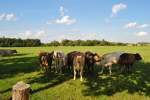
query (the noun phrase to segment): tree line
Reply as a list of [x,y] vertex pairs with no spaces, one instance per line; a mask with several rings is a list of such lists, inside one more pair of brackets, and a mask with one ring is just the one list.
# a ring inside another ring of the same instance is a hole
[[0,47],[27,47],[42,46],[124,46],[128,45],[133,46],[145,46],[150,45],[150,43],[144,42],[139,42],[135,44],[128,43],[114,42],[107,41],[103,39],[104,40],[71,40],[65,39],[60,42],[55,40],[56,41],[52,41],[48,43],[40,43],[42,42],[38,39],[24,39],[8,38],[3,37],[1,38],[0,39]]
[[0,47],[27,47],[40,46],[42,44],[40,40],[38,39],[23,39],[9,38],[2,37],[1,39],[0,37]]
[[65,39],[65,40],[60,41],[62,42],[57,41],[53,41],[49,43],[48,43],[44,45],[53,46],[106,46],[104,45],[111,46],[120,45],[121,46],[125,46],[128,44],[124,43],[116,42],[118,43],[114,42],[110,42],[103,39],[104,40],[69,40]]

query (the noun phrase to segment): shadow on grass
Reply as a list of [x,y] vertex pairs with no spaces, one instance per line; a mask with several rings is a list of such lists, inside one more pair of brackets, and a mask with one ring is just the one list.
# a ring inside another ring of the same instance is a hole
[[111,76],[107,76],[99,75],[97,72],[97,75],[92,78],[87,78],[87,81],[84,83],[83,84],[87,87],[84,91],[83,89],[83,95],[88,96],[97,96],[104,95],[111,96],[116,93],[119,92],[126,91],[131,94],[136,93],[143,95],[150,96],[150,85],[147,84],[150,83],[150,63],[138,62],[140,63],[136,63],[133,67],[133,71],[132,74],[128,74],[128,75],[123,74],[115,73],[117,71],[113,71],[114,74]]
[[[7,57],[3,59],[1,59],[0,64],[0,79],[2,79],[14,77],[19,77],[20,72],[21,73],[25,74],[26,73],[34,72],[35,71],[39,71],[40,69],[38,62],[38,57],[22,57],[27,54],[16,54],[18,55],[11,56],[7,58]],[[32,77],[33,78],[26,79],[28,84],[41,83],[41,86],[39,88],[35,89],[33,89],[32,93],[36,93],[36,92],[44,90],[55,86],[62,83],[71,78],[70,74],[66,73],[67,74],[57,74],[53,72],[51,72],[46,75],[43,73],[45,72],[41,73],[40,74],[40,75]],[[3,93],[1,94],[11,91],[11,88],[7,88],[7,89],[0,91],[0,93]],[[15,58],[14,56],[20,56],[19,58]]]
[[26,53],[15,53],[17,54],[6,55],[2,55],[4,56],[0,55],[2,57],[10,57],[21,56],[29,55]]
[[[99,68],[95,70],[95,74],[96,73],[93,77],[88,77],[86,82],[83,82],[86,88],[82,92],[84,96],[97,96],[104,95],[111,96],[119,92],[126,91],[131,94],[136,93],[138,93],[142,95],[150,96],[150,84],[149,86],[150,80],[150,63],[139,62],[134,65],[133,73],[128,75],[114,73],[118,71],[115,68],[113,71],[113,75],[111,76],[109,76],[107,72],[107,76],[103,75],[101,75],[98,73],[100,70]],[[38,59],[37,57],[19,57],[21,58],[16,58],[2,59],[0,62],[0,79],[4,79],[6,78],[13,77],[18,74],[21,73],[28,73],[39,70]],[[40,87],[35,88],[32,90],[32,94],[49,89],[63,83],[68,80],[72,78],[71,75],[73,74],[70,74],[60,75],[52,72],[45,76],[44,74],[39,75],[38,77],[34,77],[30,79],[28,79],[27,83],[31,84],[31,85],[35,83],[42,83],[38,86]],[[1,91],[0,92],[2,94],[11,90],[11,88],[8,88],[8,89]],[[24,56],[22,55],[16,55],[19,56]]]
[[[19,74],[20,73],[29,73],[35,71],[39,69],[38,60],[38,58],[36,57],[22,57],[16,58],[12,57],[11,59],[11,57],[7,59],[1,59],[0,62],[0,79],[2,79],[12,77],[15,75]],[[22,56],[26,54],[17,54],[19,55],[14,55],[17,56]]]
[[28,80],[28,84],[40,83],[45,85],[42,85],[38,88],[37,89],[33,89],[31,93],[33,94],[38,92],[41,91],[48,89],[49,89],[64,82],[72,78],[71,75],[67,74],[57,74],[52,72],[50,73],[46,74],[48,75],[43,75],[39,77],[34,78],[29,81]]

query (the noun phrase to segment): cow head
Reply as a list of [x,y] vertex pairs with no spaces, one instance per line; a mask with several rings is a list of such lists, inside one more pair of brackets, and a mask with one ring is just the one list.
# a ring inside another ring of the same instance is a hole
[[44,66],[49,66],[49,60],[51,59],[50,56],[52,56],[48,53],[47,53],[41,56],[41,64]]
[[135,54],[135,59],[138,60],[142,60],[142,58],[140,54],[138,53]]
[[96,64],[100,64],[101,58],[96,52],[94,55],[94,60]]

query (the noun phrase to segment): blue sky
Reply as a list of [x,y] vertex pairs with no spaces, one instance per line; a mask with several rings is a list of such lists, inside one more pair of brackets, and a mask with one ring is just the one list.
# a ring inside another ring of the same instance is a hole
[[55,40],[70,39],[76,40],[77,39],[87,40],[88,39],[103,39],[111,41],[120,42],[142,42],[140,41],[150,42],[150,15],[149,11],[150,7],[150,0],[10,0],[0,0],[0,37],[13,37],[26,39],[27,38],[39,38],[43,42],[47,42]]

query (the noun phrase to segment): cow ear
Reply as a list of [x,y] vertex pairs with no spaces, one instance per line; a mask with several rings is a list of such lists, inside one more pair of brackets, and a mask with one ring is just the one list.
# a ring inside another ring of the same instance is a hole
[[94,53],[94,56],[99,55],[96,53]]
[[135,53],[138,55],[139,55],[139,53]]

